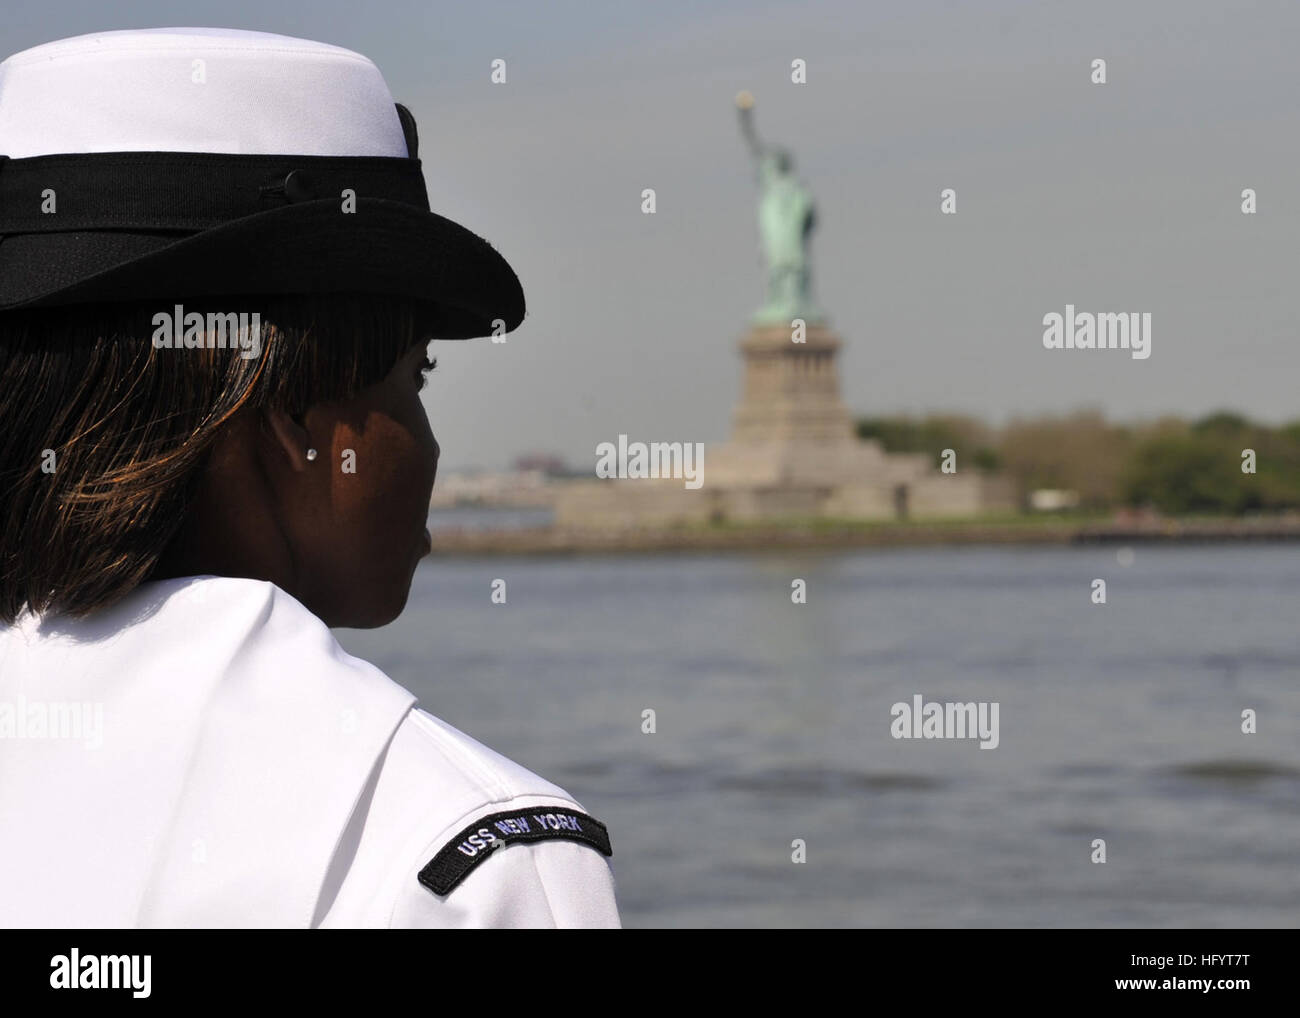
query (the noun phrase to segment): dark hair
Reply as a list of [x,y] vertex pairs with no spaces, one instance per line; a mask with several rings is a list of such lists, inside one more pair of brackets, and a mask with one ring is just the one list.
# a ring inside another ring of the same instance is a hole
[[173,306],[159,301],[0,313],[0,623],[11,624],[25,610],[83,616],[113,603],[146,580],[181,525],[209,452],[224,423],[241,407],[280,408],[296,417],[312,405],[346,399],[386,376],[406,351],[437,334],[437,309],[397,298],[346,295],[178,300],[186,312],[260,313],[261,339],[257,357],[232,349],[158,349],[154,342],[154,315]]

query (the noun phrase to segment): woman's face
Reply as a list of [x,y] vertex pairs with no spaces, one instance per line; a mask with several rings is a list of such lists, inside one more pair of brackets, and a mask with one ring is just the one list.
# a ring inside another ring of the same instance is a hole
[[396,617],[405,605],[416,566],[429,549],[426,521],[440,451],[419,395],[428,368],[425,344],[408,351],[387,377],[347,401],[310,408],[300,421],[318,457],[292,472],[292,482],[281,487],[284,516],[280,525],[289,543],[296,589],[289,591],[329,625],[365,628],[384,625]]
[[424,380],[426,344],[410,349],[386,377],[347,400],[313,406],[297,420],[280,411],[245,407],[228,423],[214,447],[182,526],[156,568],[154,578],[210,574],[268,580],[288,592],[331,627],[372,628],[390,623],[404,608],[418,560],[429,551],[426,519],[440,451],[419,396]]

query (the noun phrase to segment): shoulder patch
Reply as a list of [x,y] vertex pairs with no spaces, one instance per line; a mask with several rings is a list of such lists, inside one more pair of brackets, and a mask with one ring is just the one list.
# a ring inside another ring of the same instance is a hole
[[494,851],[511,843],[561,839],[579,841],[596,849],[606,856],[613,856],[606,825],[579,810],[547,805],[491,814],[478,819],[455,835],[418,873],[419,882],[437,895],[446,895]]

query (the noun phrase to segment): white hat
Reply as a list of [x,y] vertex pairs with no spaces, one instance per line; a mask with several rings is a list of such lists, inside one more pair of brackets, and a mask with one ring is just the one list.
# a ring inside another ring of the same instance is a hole
[[524,318],[523,290],[508,263],[483,239],[429,210],[413,116],[394,101],[377,67],[362,55],[328,44],[236,29],[172,28],[102,33],[53,42],[16,54],[0,64],[0,310],[108,300],[238,294],[342,292],[386,293],[439,304],[446,338],[488,334],[499,319],[511,330]]

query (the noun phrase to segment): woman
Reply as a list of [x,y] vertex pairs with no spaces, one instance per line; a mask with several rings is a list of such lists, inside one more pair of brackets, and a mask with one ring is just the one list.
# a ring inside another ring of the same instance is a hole
[[515,273],[484,240],[428,210],[411,114],[394,104],[374,64],[344,49],[259,33],[171,29],[103,34],[41,46],[0,63],[0,610],[0,925],[11,926],[618,926],[606,830],[567,793],[414,706],[414,696],[338,646],[328,626],[381,627],[402,612],[417,562],[429,549],[425,520],[439,452],[420,401],[429,338],[465,338],[516,328],[524,303]]

